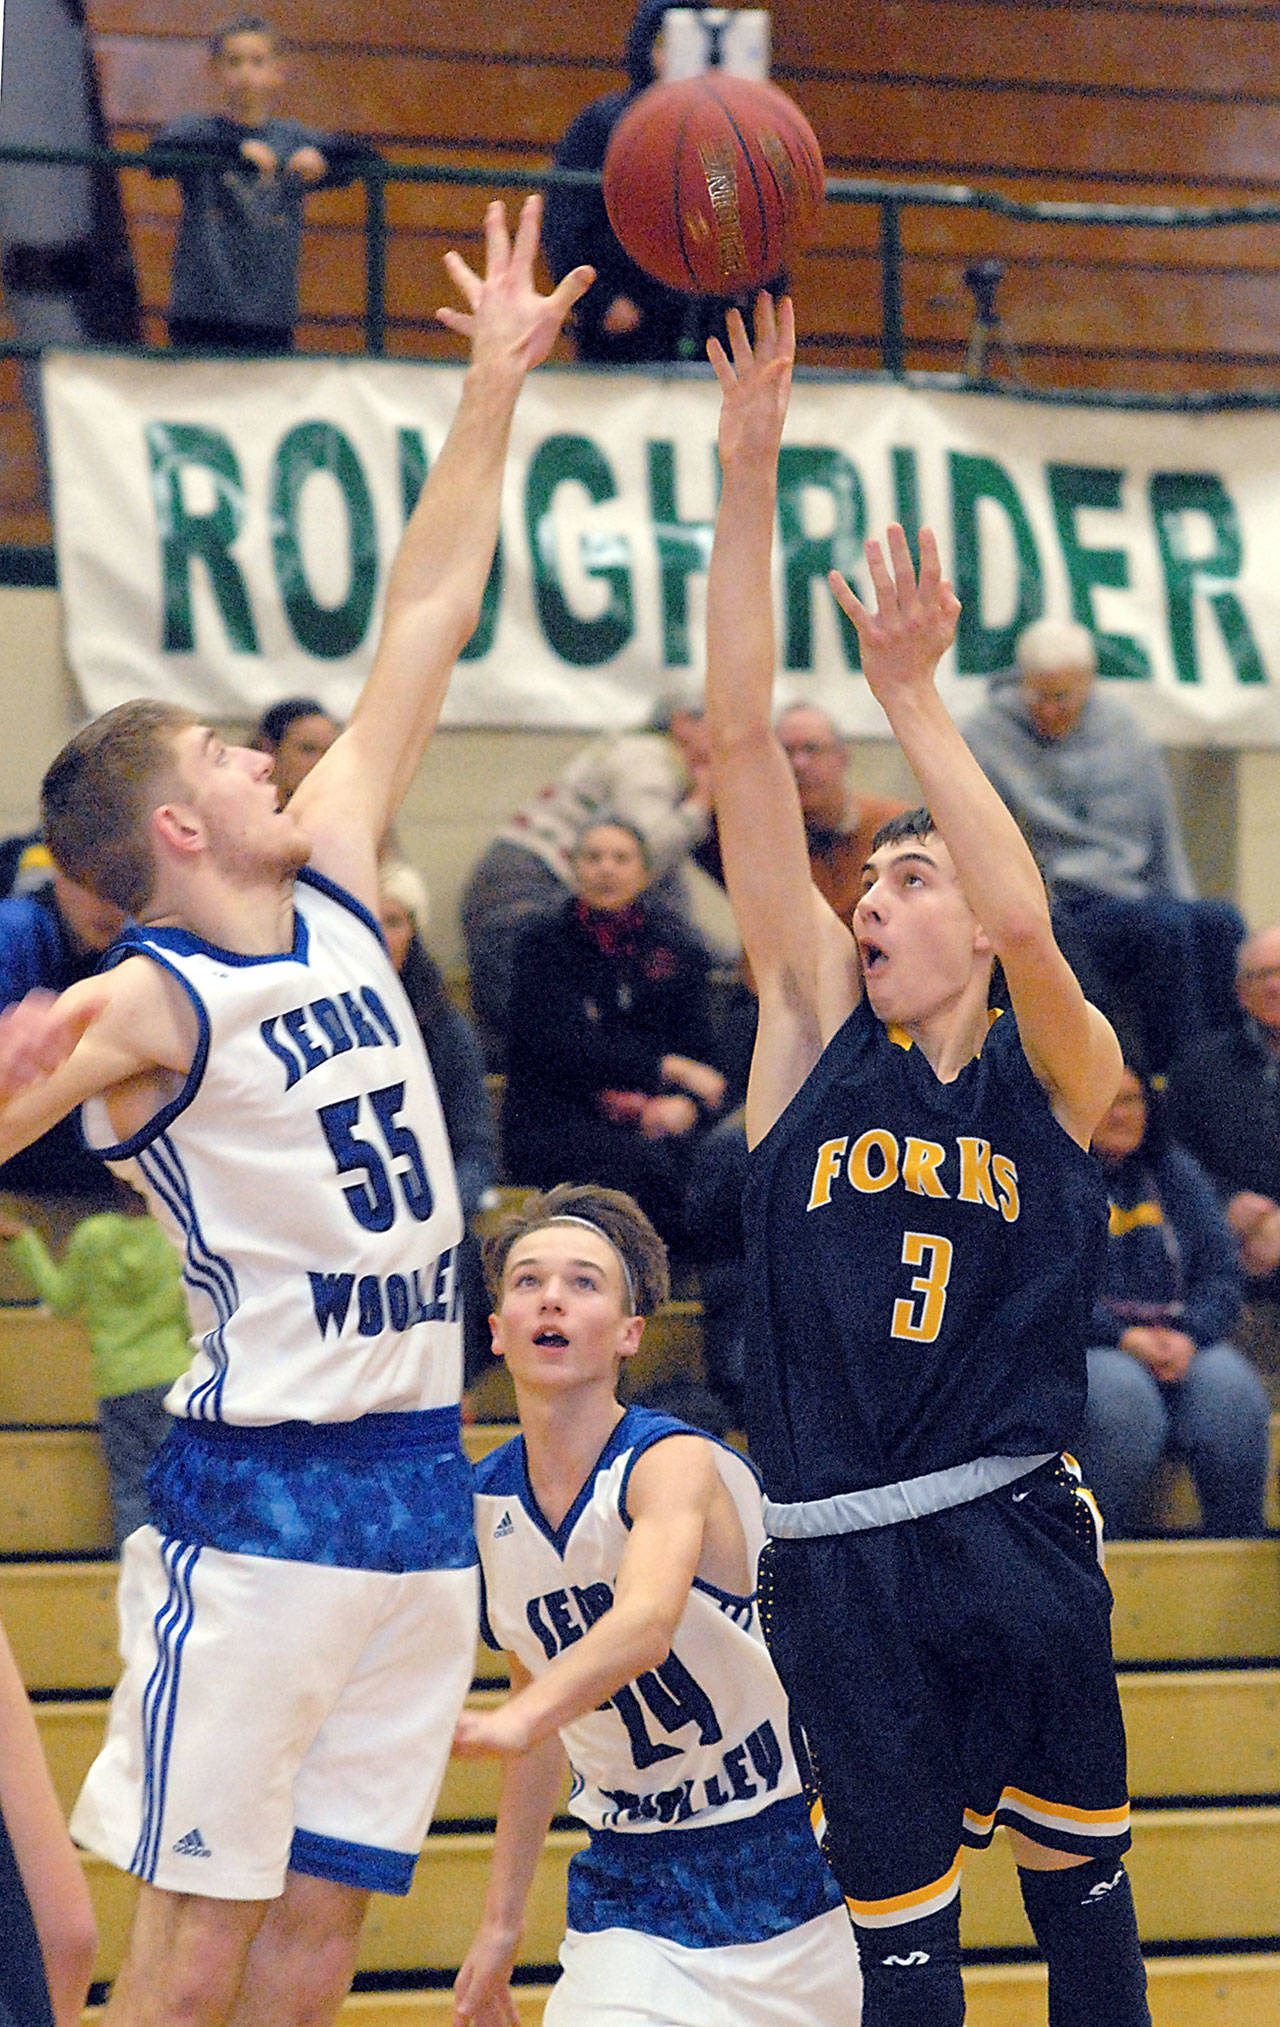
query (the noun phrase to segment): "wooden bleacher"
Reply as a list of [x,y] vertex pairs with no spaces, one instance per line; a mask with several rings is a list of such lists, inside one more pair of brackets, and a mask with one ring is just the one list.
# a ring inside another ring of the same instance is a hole
[[[1150,1965],[1155,2027],[1271,2027],[1280,2014],[1280,1558],[1280,1537],[1246,1544],[1173,1539],[1113,1544],[1107,1562],[1115,1597],[1114,1629],[1135,1794],[1135,1840],[1130,1863]],[[0,1402],[10,1426],[0,1430],[0,1614],[36,1703],[39,1726],[60,1797],[69,1805],[98,1742],[116,1669],[113,1563],[105,1553],[106,1529],[90,1524],[105,1491],[91,1427],[54,1425],[88,1393],[87,1346],[74,1329],[30,1309],[0,1309]],[[362,1946],[361,1969],[394,1988],[358,1994],[343,2008],[344,2027],[405,2027],[449,2020],[447,1989],[421,1989],[424,1978],[444,1981],[462,1958],[480,1909],[498,1786],[497,1770],[486,1763],[453,1762],[411,1894],[403,1901],[376,1896]],[[1000,1839],[991,1853],[971,1856],[966,1868],[963,1939],[970,1950],[995,1956],[1030,1949],[1012,1865]],[[1018,2027],[1043,2016],[1043,1972],[1032,1962],[977,1963],[966,1973],[971,2027]],[[580,1834],[557,1828],[545,1846],[522,1947],[522,1961],[535,1975],[553,1962],[562,1924],[565,1868]],[[108,1979],[119,1959],[133,1893],[131,1882],[91,1858],[86,1863],[102,1933],[97,1976]],[[698,1356],[696,1304],[684,1301],[659,1322],[652,1355],[655,1375]],[[486,1704],[502,1691],[501,1659],[480,1648],[473,1699]],[[508,1433],[502,1425],[483,1423],[466,1431],[468,1451],[477,1458]],[[520,1992],[521,2027],[537,2027],[546,1987],[535,1983]]]
[[[815,122],[832,176],[970,185],[1020,199],[1233,206],[1274,196],[1273,52],[1253,0],[1204,0],[1197,7],[1124,0],[1108,8],[1014,0],[868,0],[851,35],[847,13],[816,0],[794,0],[773,15],[774,74]],[[998,306],[1033,384],[1162,390],[1275,388],[1280,382],[1280,226],[1248,224],[1223,230],[1040,224],[938,208],[903,211],[903,304],[911,368],[959,370],[973,312],[962,270],[976,256],[1006,263]],[[407,0],[346,14],[314,0],[285,0],[273,11],[291,45],[289,108],[323,126],[361,129],[396,163],[546,168],[557,138],[585,102],[624,83],[619,61],[633,0],[568,11],[517,0],[495,14],[450,0],[427,10]],[[88,0],[106,113],[117,145],[137,147],[172,115],[204,101],[208,10],[192,0]],[[877,366],[880,322],[879,223],[875,207],[829,204],[818,244],[795,264],[801,360],[845,369]],[[457,357],[457,341],[433,323],[445,246],[474,240],[487,190],[420,184],[389,189],[388,348],[416,356]],[[302,344],[342,352],[362,348],[363,196],[358,188],[313,198],[302,272]],[[122,180],[150,339],[159,340],[177,206],[176,186],[129,169]],[[35,491],[29,430],[11,367],[0,373],[0,542],[48,539]]]

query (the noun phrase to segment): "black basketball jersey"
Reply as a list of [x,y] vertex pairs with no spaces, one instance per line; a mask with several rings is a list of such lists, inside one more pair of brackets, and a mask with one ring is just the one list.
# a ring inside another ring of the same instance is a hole
[[771,1499],[793,1502],[893,1482],[993,1454],[1027,1455],[1070,1448],[1077,1436],[1086,1393],[1085,1336],[1104,1262],[1108,1203],[1098,1164],[1059,1125],[1023,1054],[1013,1014],[994,1016],[981,1052],[952,1083],[942,1083],[903,1030],[885,1027],[863,1001],[835,1036],[796,1097],[752,1154],[744,1204],[748,1262],[747,1392],[750,1445]]

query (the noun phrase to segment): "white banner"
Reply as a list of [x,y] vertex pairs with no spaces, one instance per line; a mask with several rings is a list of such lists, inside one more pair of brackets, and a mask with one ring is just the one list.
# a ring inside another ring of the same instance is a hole
[[[856,646],[823,581],[832,562],[862,586],[861,540],[894,518],[934,525],[965,608],[943,686],[960,718],[981,698],[984,677],[1008,666],[1018,628],[1042,613],[1080,618],[1098,634],[1104,672],[1162,741],[1195,745],[1280,745],[1280,413],[1126,411],[823,377],[796,384],[781,465],[776,560],[780,695],[822,703],[852,735],[881,735],[886,728],[856,669]],[[247,364],[57,353],[45,362],[58,563],[70,662],[93,712],[140,693],[169,697],[214,717],[251,719],[284,694],[308,692],[345,717],[371,660],[386,574],[411,504],[459,397],[460,370],[415,362],[287,360]],[[640,724],[657,696],[696,689],[702,664],[705,577],[716,495],[717,390],[708,379],[543,369],[521,394],[505,486],[501,541],[481,624],[450,686],[448,723],[590,729]]]

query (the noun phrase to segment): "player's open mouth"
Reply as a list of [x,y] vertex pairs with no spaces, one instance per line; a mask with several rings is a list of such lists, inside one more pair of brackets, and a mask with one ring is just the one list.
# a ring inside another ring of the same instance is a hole
[[862,960],[864,972],[869,976],[888,962],[887,954],[880,946],[869,943],[862,946]]
[[561,1348],[567,1347],[568,1338],[562,1333],[550,1329],[539,1331],[534,1338],[534,1343],[542,1347]]

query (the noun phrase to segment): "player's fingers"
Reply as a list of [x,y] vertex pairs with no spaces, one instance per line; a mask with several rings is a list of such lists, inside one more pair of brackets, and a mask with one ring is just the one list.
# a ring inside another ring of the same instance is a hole
[[473,333],[475,326],[475,319],[470,315],[442,305],[436,312],[436,317],[439,322],[458,334],[469,337]]
[[832,569],[827,576],[828,584],[838,604],[855,625],[864,620],[869,620],[872,616],[852,589],[841,572]]
[[479,278],[459,253],[452,249],[444,254],[444,264],[447,273],[467,302],[473,306],[477,301],[481,285]]
[[870,575],[877,599],[877,610],[881,615],[897,610],[898,600],[897,586],[888,566],[880,541],[870,537],[864,545],[864,551]]
[[919,582],[921,590],[932,597],[936,597],[942,585],[942,568],[936,535],[931,527],[923,526],[918,533],[919,569]]
[[563,316],[586,292],[596,280],[596,270],[588,265],[580,265],[572,270],[558,285],[547,301]]
[[766,289],[758,293],[755,307],[756,355],[759,359],[772,359],[777,354],[777,325],[773,299]]
[[486,250],[486,278],[493,278],[505,272],[510,262],[511,250],[505,206],[500,200],[493,199],[486,208],[484,223]]
[[909,598],[917,588],[916,573],[905,531],[900,523],[891,523],[887,530],[886,537],[890,563],[899,600],[903,601]]
[[747,334],[745,321],[736,307],[729,310],[726,317],[726,326],[733,363],[739,376],[752,364],[753,352]]
[[722,344],[715,336],[708,338],[706,347],[707,355],[722,390],[727,392],[737,384],[737,377]]
[[541,224],[543,200],[540,193],[534,192],[526,196],[521,206],[512,256],[513,260],[531,270],[536,252]]
[[795,315],[793,299],[788,294],[782,298],[777,308],[779,347],[780,354],[794,361],[795,351]]

